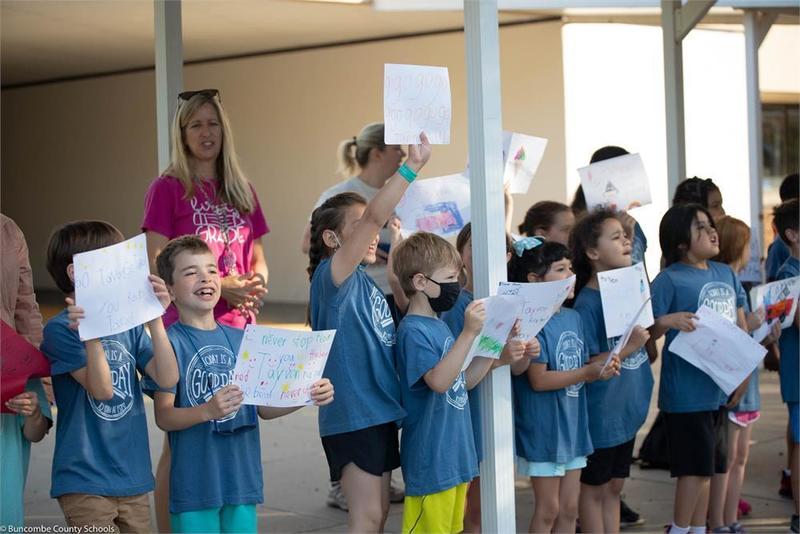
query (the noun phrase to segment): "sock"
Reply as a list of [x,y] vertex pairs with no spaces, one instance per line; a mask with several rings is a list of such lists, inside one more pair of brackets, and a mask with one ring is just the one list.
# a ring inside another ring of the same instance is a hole
[[706,526],[704,525],[702,526],[690,526],[689,529],[689,533],[692,534],[706,534]]
[[673,521],[669,529],[668,534],[688,534],[690,529],[690,527],[681,527],[677,526]]

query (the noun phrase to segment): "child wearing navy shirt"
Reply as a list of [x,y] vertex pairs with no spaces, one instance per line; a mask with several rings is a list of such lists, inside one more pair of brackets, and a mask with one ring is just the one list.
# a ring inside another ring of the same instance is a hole
[[[110,224],[100,221],[78,221],[64,226],[53,233],[47,251],[47,268],[57,285],[67,296],[68,307],[45,325],[42,350],[51,362],[53,388],[58,409],[55,452],[53,461],[51,497],[57,498],[69,526],[109,527],[129,532],[152,532],[148,494],[153,488],[146,419],[138,373],[145,373],[163,387],[172,387],[177,380],[177,366],[160,317],[148,323],[152,340],[141,325],[119,334],[82,342],[76,329],[85,312],[74,304],[74,274],[72,259],[75,254],[113,245],[123,240],[122,234]],[[150,276],[153,289],[165,309],[169,303],[169,297],[161,278]],[[162,350],[154,357],[154,345]]]

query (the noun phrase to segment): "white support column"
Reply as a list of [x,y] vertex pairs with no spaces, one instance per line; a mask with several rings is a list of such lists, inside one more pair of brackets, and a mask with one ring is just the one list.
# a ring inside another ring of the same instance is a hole
[[[506,280],[504,212],[502,173],[502,129],[501,122],[499,36],[497,0],[464,0],[467,70],[469,151],[471,186],[473,262],[475,298],[483,298],[495,292],[498,282]],[[481,490],[482,532],[515,533],[515,504],[511,386],[509,368],[505,366],[493,371],[480,386],[481,411],[484,455],[481,465]]]
[[670,201],[679,182],[686,178],[683,78],[682,40],[702,18],[714,4],[716,0],[693,0],[684,5],[678,0],[661,0],[661,15],[663,39],[667,152],[668,176],[668,197]]
[[181,13],[181,0],[154,0],[156,95],[158,160],[159,167],[158,172],[163,171],[170,163],[170,126],[177,104],[177,95],[182,90],[183,82],[182,77],[183,59]]
[[747,101],[748,115],[748,143],[750,198],[750,222],[753,238],[758,240],[759,248],[759,253],[763,253],[763,219],[762,215],[763,197],[763,185],[761,177],[762,167],[762,144],[763,138],[761,112],[761,103],[759,83],[759,71],[758,50],[771,25],[777,17],[777,13],[766,13],[746,9],[744,17],[746,65]]

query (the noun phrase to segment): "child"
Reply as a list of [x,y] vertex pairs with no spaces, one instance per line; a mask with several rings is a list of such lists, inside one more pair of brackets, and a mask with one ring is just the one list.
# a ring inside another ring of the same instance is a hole
[[[709,525],[713,532],[739,532],[743,530],[737,519],[743,503],[740,498],[749,452],[753,424],[760,416],[759,370],[757,366],[751,375],[747,390],[738,405],[729,412],[728,439],[728,450],[729,470],[727,474],[715,476],[712,480],[709,504]],[[735,273],[740,272],[750,259],[750,230],[744,222],[726,215],[719,219],[716,223],[719,239],[719,253],[712,260],[729,265]],[[749,313],[749,304],[745,298],[747,329],[750,333],[759,327],[764,321],[763,307],[758,313]],[[775,322],[771,333],[761,343],[765,345],[773,343],[780,335],[780,322]]]
[[[119,243],[125,238],[112,224],[100,221],[79,221],[64,225],[52,234],[47,251],[47,268],[59,289],[67,295],[68,307],[45,325],[42,350],[51,362],[52,381],[58,410],[55,451],[53,460],[51,497],[57,498],[69,526],[114,528],[127,532],[152,532],[148,494],[153,486],[145,411],[137,372],[145,373],[163,387],[172,387],[177,381],[176,362],[160,317],[149,322],[150,338],[141,325],[116,335],[81,342],[76,329],[85,312],[74,304],[74,255]],[[170,302],[163,280],[151,275],[150,280],[156,295],[165,309]]]
[[[779,237],[773,223],[773,229],[775,232],[775,237],[773,241],[769,246],[765,266],[766,275],[768,283],[777,279],[777,271],[791,255],[789,248],[785,242]],[[781,202],[785,202],[800,197],[799,189],[800,187],[800,176],[796,173],[784,177],[778,190]]]
[[[16,527],[21,531],[24,524],[24,491],[28,468],[31,444],[42,440],[52,425],[50,407],[40,379],[33,379],[28,381],[23,392],[8,400],[5,406],[9,412],[0,414],[0,462],[2,466],[2,480],[0,498],[0,524],[3,528]],[[0,244],[2,251],[0,258],[0,286],[3,297],[0,309],[1,319],[34,346],[39,346],[42,339],[42,319],[34,292],[27,244],[22,232],[12,219],[0,213]]]
[[[473,284],[471,223],[467,223],[458,234],[456,242],[456,248],[460,256],[463,268],[462,279],[463,285],[455,304],[451,309],[441,314],[441,319],[446,323],[454,337],[460,336],[464,326],[465,311],[467,307],[473,300]],[[470,484],[467,493],[467,501],[464,519],[464,533],[470,533],[481,532],[480,483],[480,477],[476,476]],[[468,394],[471,422],[478,464],[483,460],[482,433],[482,424],[480,415],[480,396],[477,389],[472,389]],[[505,346],[500,360],[495,361],[496,365],[504,363],[520,350],[526,351],[529,357],[539,357],[539,344],[535,339],[526,344],[517,339],[511,339]],[[506,235],[507,262],[511,259],[512,243],[508,235]]]
[[[604,369],[605,359],[588,363],[588,354],[583,338],[584,329],[579,314],[569,308],[560,308],[537,336],[541,349],[540,355],[513,367],[514,414],[518,474],[530,477],[535,499],[535,508],[528,532],[575,532],[578,504],[580,470],[586,466],[586,458],[593,450],[590,435],[584,383],[608,379],[618,373],[619,362],[616,358]],[[572,276],[568,249],[558,242],[543,242],[537,238],[528,237],[515,243],[515,253],[509,265],[509,280],[515,282],[543,282],[564,280]]]
[[[205,242],[197,236],[187,235],[169,241],[155,259],[159,274],[163,277],[178,313],[178,321],[169,328],[168,336],[177,357],[180,376],[176,388],[157,388],[154,395],[156,422],[168,435],[172,458],[170,469],[170,523],[173,532],[257,532],[256,504],[263,502],[263,487],[257,414],[264,419],[272,419],[299,409],[242,406],[243,395],[240,389],[230,382],[244,331],[216,322],[213,311],[221,296],[221,280],[215,257]],[[323,379],[314,384],[311,396],[317,406],[327,404],[333,400],[333,390],[329,381]]]
[[[800,324],[800,310],[796,313],[794,325],[782,331],[780,339],[780,369],[781,393],[789,412],[789,432],[793,445],[791,452],[792,492],[795,510],[791,520],[791,532],[799,532],[798,515],[800,511],[800,475],[800,445],[800,397],[798,383],[800,372],[800,348],[798,344],[798,324]],[[791,255],[778,270],[777,280],[800,276],[800,235],[798,225],[798,200],[794,199],[783,203],[774,209],[774,223],[778,231],[778,235],[789,247]]]
[[558,202],[550,201],[539,201],[529,208],[522,223],[518,227],[521,234],[525,236],[538,236],[543,237],[549,241],[553,241],[567,245],[570,233],[575,223],[575,217],[569,206]]
[[359,266],[375,262],[379,231],[386,223],[411,182],[430,157],[431,149],[426,136],[421,134],[421,144],[408,146],[408,159],[367,205],[363,197],[354,193],[342,193],[329,198],[313,211],[311,222],[308,272],[311,282],[309,313],[311,326],[314,330],[338,329],[323,375],[339,385],[336,402],[319,410],[319,427],[332,482],[340,481],[347,501],[349,530],[357,532],[377,532],[382,530],[389,507],[389,484],[391,471],[400,465],[397,424],[406,415],[400,403],[400,385],[394,365],[395,327],[384,294]]
[[[644,328],[636,327],[628,342],[620,351],[621,368],[620,375],[607,381],[587,384],[586,391],[589,414],[589,425],[594,451],[589,457],[581,476],[580,516],[582,529],[588,532],[617,532],[620,528],[620,498],[625,479],[629,476],[636,433],[646,420],[654,381],[647,353],[643,348],[650,336]],[[598,272],[632,266],[632,245],[620,221],[612,211],[600,210],[583,217],[575,227],[570,239],[576,282],[574,309],[580,314],[585,330],[585,341],[591,360],[605,361],[620,337],[609,337],[606,332],[601,297],[597,277]]]
[[[649,329],[654,340],[666,334],[659,393],[659,408],[664,412],[669,451],[670,474],[677,479],[672,523],[669,533],[705,532],[710,477],[716,473],[725,473],[727,469],[725,439],[727,432],[726,398],[723,392],[709,376],[670,351],[668,347],[679,331],[694,331],[695,311],[704,304],[744,328],[744,294],[734,272],[729,266],[709,260],[720,252],[714,221],[709,211],[697,204],[675,205],[667,211],[660,224],[659,238],[666,267],[652,283],[651,292],[655,324]],[[747,386],[746,382],[736,390],[729,402],[736,405]]]
[[721,192],[718,186],[714,183],[712,179],[703,179],[696,177],[692,177],[681,181],[677,187],[673,196],[673,206],[683,204],[698,204],[705,208],[709,213],[714,221],[718,220],[726,214],[723,205],[723,200]]
[[455,248],[442,238],[426,232],[418,232],[400,243],[393,252],[393,269],[409,301],[408,312],[399,326],[397,335],[398,345],[397,362],[403,404],[408,414],[404,421],[401,449],[401,462],[406,488],[402,532],[457,533],[463,530],[464,509],[468,484],[477,475],[478,467],[471,425],[467,391],[479,383],[492,367],[493,359],[476,358],[464,369],[465,359],[475,339],[481,331],[486,313],[483,301],[474,301],[466,307],[463,332],[454,340],[449,327],[436,315],[452,308],[459,296],[461,260]]

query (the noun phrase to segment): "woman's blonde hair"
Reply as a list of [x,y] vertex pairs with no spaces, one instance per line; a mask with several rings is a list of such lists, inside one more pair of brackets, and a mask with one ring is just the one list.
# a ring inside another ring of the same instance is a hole
[[365,168],[369,160],[370,151],[374,148],[382,150],[386,147],[384,140],[384,123],[372,123],[363,127],[358,136],[345,140],[341,142],[338,149],[339,167],[339,172],[346,176],[352,175],[360,168]]
[[213,105],[221,125],[222,135],[220,152],[216,162],[217,178],[219,182],[219,195],[224,202],[232,205],[242,213],[251,213],[256,205],[250,185],[241,168],[235,151],[232,131],[229,120],[220,101],[214,94],[202,92],[194,95],[187,100],[180,100],[172,123],[171,134],[172,153],[170,166],[162,174],[174,175],[183,185],[186,199],[193,197],[196,181],[191,162],[192,156],[185,144],[184,137],[184,129],[193,115],[205,104]]

